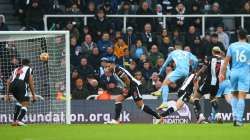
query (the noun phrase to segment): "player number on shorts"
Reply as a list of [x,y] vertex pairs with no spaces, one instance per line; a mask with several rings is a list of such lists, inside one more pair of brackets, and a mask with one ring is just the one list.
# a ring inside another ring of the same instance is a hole
[[246,62],[247,60],[247,58],[245,54],[244,55],[245,51],[242,51],[236,50],[236,61],[239,62]]

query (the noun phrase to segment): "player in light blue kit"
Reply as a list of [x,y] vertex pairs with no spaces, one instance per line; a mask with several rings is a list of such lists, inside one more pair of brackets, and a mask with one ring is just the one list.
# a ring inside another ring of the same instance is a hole
[[156,109],[160,110],[166,108],[167,108],[168,95],[169,91],[169,86],[171,86],[175,85],[176,81],[182,78],[186,78],[189,74],[190,70],[190,65],[192,65],[192,68],[196,67],[198,63],[198,59],[191,53],[186,51],[181,50],[182,46],[180,45],[175,45],[175,50],[170,53],[167,59],[164,63],[160,70],[159,74],[162,76],[166,70],[167,66],[171,63],[173,62],[175,66],[175,70],[168,74],[163,82],[161,89],[157,91],[152,93],[152,95],[157,96],[161,95],[162,93],[162,99],[163,101],[162,104]]
[[[227,66],[226,77],[227,78],[223,81],[219,83],[219,88],[216,94],[216,99],[221,98],[223,95],[224,97],[227,102],[227,103],[231,105],[233,111],[231,112],[235,112],[237,106],[235,105],[233,100],[232,99],[233,97],[231,93],[232,89],[231,83],[230,80],[230,74],[231,72],[229,66]],[[215,116],[215,119],[219,122],[223,122],[222,117],[220,112],[217,112]],[[233,115],[233,120],[237,119],[234,116],[236,115]]]
[[239,41],[234,43],[229,46],[225,60],[223,66],[220,77],[220,81],[224,81],[226,77],[226,69],[228,64],[232,59],[232,63],[230,79],[232,87],[232,92],[233,96],[232,101],[236,108],[236,109],[231,111],[233,111],[234,118],[236,118],[236,120],[234,120],[234,126],[242,126],[243,124],[243,115],[245,107],[245,98],[247,93],[248,93],[250,85],[250,44],[247,43],[247,33],[245,30],[241,29],[238,33],[238,37]]

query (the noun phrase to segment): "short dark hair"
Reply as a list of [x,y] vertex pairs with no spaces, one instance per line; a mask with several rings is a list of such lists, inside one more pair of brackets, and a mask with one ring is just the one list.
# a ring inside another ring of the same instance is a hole
[[217,33],[213,33],[211,36],[211,37],[215,37],[218,38],[218,34]]
[[240,30],[239,28],[238,35],[239,39],[247,39],[247,34],[248,34],[246,30],[242,28]]
[[26,66],[30,64],[30,60],[25,58],[24,60],[23,58],[21,64],[23,65],[27,65]]

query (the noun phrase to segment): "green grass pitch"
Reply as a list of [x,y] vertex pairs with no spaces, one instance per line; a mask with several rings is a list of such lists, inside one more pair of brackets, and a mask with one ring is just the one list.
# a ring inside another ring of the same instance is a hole
[[0,139],[3,140],[245,140],[250,139],[250,125],[246,124],[242,127],[233,127],[232,124],[205,124],[197,125],[199,124],[171,125],[162,125],[140,124],[132,124],[110,125],[98,124],[60,125],[33,125],[35,124],[23,127],[12,127],[8,125],[0,125]]

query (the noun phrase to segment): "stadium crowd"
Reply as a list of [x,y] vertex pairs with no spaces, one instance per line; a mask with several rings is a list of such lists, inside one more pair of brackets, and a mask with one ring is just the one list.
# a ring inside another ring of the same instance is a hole
[[[171,15],[175,14],[179,15],[194,14],[250,14],[250,0],[244,0],[231,1],[221,0],[50,0],[46,1],[38,0],[13,0],[15,15],[18,16],[22,25],[29,29],[43,30],[43,14],[95,14],[94,18],[89,18],[87,25],[83,25],[83,20],[75,18],[61,19],[49,19],[49,28],[52,30],[69,30],[70,32],[71,77],[71,90],[73,99],[85,99],[90,95],[95,95],[101,92],[107,91],[111,95],[117,95],[121,90],[115,77],[110,73],[104,71],[104,67],[107,61],[112,61],[119,65],[124,67],[135,76],[135,78],[141,81],[145,89],[145,95],[158,89],[161,85],[157,73],[167,57],[169,52],[177,45],[182,46],[184,50],[191,52],[201,60],[207,57],[211,56],[212,48],[218,46],[221,50],[226,51],[230,43],[235,41],[236,37],[232,34],[229,34],[222,18],[209,18],[206,23],[207,31],[205,37],[201,38],[201,18],[188,18],[180,17],[167,19],[166,28],[162,28],[163,22],[161,18],[132,18],[128,20],[126,31],[122,31],[122,20],[105,17],[108,14],[118,14],[122,15],[126,14],[147,15]],[[236,18],[235,23],[229,23],[236,30],[240,25],[240,20]],[[250,18],[245,18],[246,26],[247,30],[250,31]],[[0,21],[0,30],[7,30],[8,28]]]

